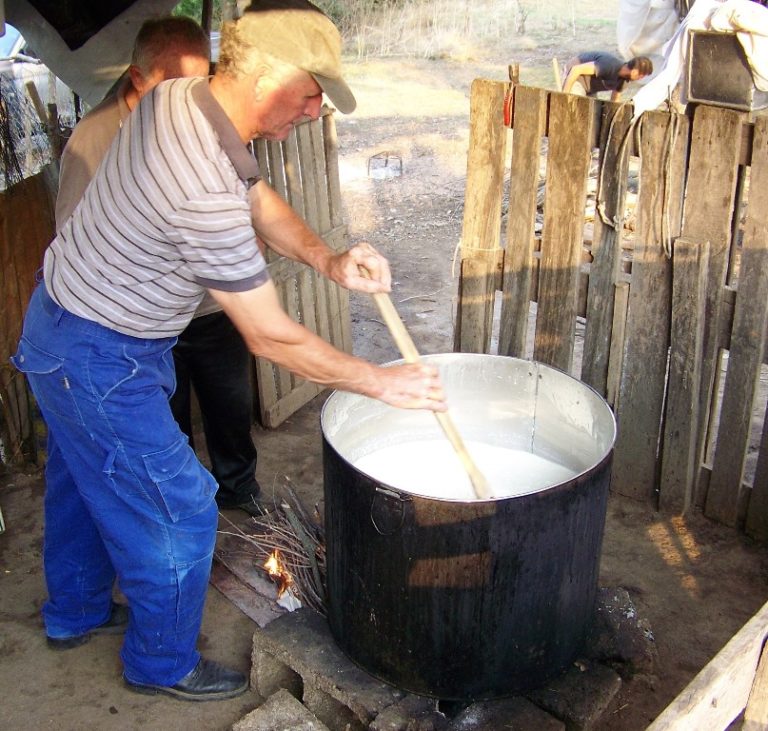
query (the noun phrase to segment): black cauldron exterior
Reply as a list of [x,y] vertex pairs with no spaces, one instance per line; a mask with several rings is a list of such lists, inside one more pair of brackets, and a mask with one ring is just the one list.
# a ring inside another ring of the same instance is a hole
[[447,354],[423,358],[439,367],[455,422],[465,439],[524,449],[572,467],[574,477],[566,482],[512,497],[466,501],[426,497],[383,484],[353,467],[355,460],[375,449],[417,438],[444,438],[432,414],[395,409],[363,397],[336,391],[323,408],[325,523],[329,627],[338,645],[352,661],[382,681],[416,694],[461,701],[505,697],[536,687],[568,667],[577,655],[593,618],[616,422],[607,404],[594,390],[556,369],[521,359],[471,354]]

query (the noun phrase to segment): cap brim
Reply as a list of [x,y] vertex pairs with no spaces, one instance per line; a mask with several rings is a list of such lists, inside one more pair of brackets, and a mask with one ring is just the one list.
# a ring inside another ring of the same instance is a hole
[[317,82],[333,104],[341,113],[348,114],[354,111],[356,107],[356,100],[352,92],[344,80],[340,78],[334,79],[316,73],[312,73],[313,77]]

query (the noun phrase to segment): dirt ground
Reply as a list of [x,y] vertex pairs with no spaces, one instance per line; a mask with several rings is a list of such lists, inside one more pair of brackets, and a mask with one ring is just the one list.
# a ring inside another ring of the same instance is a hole
[[[469,87],[473,77],[505,79],[509,61],[522,60],[524,83],[528,68],[546,68],[553,53],[564,55],[572,49],[566,46],[520,50],[520,57],[487,61],[399,60],[361,62],[351,65],[350,80],[360,103],[356,114],[338,120],[342,185],[351,240],[369,239],[391,259],[395,282],[392,298],[421,352],[430,353],[452,351],[455,280],[452,264],[461,229],[468,129]],[[627,682],[599,728],[603,731],[643,730],[768,598],[768,550],[697,516],[673,521],[629,500],[611,496],[601,566],[601,586],[625,587],[652,628],[660,659],[655,675]],[[191,704],[131,694],[120,683],[119,638],[99,638],[78,649],[56,654],[46,649],[39,612],[45,593],[41,564],[43,484],[38,471],[0,474],[0,503],[8,529],[0,538],[0,727],[11,729],[61,729],[170,730],[225,729],[260,702],[253,693],[222,703]],[[260,456],[257,476],[266,490],[290,483],[307,506],[322,505],[321,439],[318,429],[322,395],[274,431],[254,428]],[[209,657],[248,670],[250,639],[257,626],[214,589],[210,589],[200,646]],[[384,326],[368,298],[352,296],[353,333],[356,353],[380,363],[399,357]],[[384,154],[402,176],[375,180],[368,175],[371,158]]]

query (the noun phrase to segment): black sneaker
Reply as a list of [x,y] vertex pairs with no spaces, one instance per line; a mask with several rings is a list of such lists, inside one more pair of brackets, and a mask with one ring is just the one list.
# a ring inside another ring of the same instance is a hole
[[47,644],[49,648],[58,651],[71,649],[82,645],[89,641],[92,636],[97,635],[113,635],[125,633],[129,616],[128,606],[121,604],[113,603],[111,613],[109,619],[104,623],[94,628],[83,634],[65,638],[57,638],[47,637]]
[[188,701],[209,701],[229,699],[245,693],[248,689],[248,678],[243,674],[227,668],[215,662],[201,658],[196,667],[176,684],[172,686],[161,686],[131,682],[124,676],[125,685],[134,692],[151,695],[162,694]]

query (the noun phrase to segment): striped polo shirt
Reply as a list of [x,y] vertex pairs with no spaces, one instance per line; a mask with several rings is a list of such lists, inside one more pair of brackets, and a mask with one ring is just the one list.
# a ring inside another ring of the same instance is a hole
[[164,82],[143,98],[121,129],[75,211],[45,253],[44,279],[51,298],[68,311],[130,336],[154,339],[178,335],[191,319],[207,288],[245,292],[269,280],[265,262],[260,252],[251,220],[248,188],[260,178],[257,163],[210,92],[206,79],[183,78]]

